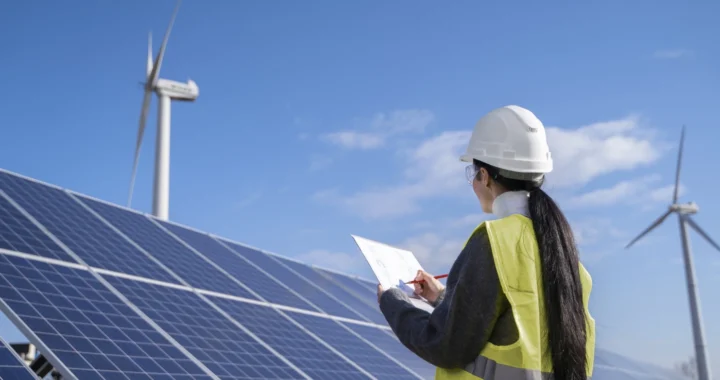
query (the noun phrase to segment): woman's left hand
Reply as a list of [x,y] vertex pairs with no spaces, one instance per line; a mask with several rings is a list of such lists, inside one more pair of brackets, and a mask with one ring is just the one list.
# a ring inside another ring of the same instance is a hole
[[383,293],[385,291],[381,284],[378,284],[377,289],[377,295],[378,303],[380,303],[380,300]]

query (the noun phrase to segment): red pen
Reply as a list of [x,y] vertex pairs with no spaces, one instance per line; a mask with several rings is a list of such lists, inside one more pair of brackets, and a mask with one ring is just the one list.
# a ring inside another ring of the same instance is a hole
[[[432,276],[436,279],[440,279],[448,277],[448,274],[444,274],[442,275]],[[421,281],[412,280],[414,281],[406,282],[406,284],[413,284],[422,283],[425,281],[423,280],[419,280]]]

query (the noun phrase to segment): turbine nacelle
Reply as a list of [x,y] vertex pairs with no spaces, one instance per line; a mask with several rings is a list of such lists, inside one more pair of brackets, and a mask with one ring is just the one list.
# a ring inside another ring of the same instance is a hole
[[687,202],[689,203],[678,204],[674,204],[669,207],[670,211],[678,213],[684,215],[689,215],[696,214],[699,210],[699,206],[694,202]]
[[189,79],[186,83],[170,80],[159,78],[154,91],[159,95],[167,96],[174,100],[185,101],[195,101],[199,95],[199,89],[197,85],[194,81]]

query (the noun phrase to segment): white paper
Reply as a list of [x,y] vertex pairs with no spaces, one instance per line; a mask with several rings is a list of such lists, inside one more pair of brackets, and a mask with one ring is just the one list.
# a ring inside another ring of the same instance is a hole
[[412,252],[394,247],[378,242],[357,236],[351,235],[368,262],[377,278],[380,284],[384,289],[397,288],[402,290],[408,295],[415,306],[430,311],[434,309],[425,300],[415,294],[413,286],[405,283],[415,279],[418,271],[423,269]]

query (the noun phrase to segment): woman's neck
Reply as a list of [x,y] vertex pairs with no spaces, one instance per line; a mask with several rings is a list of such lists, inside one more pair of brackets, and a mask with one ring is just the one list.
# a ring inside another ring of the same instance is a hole
[[529,191],[506,191],[496,197],[493,202],[492,207],[492,214],[499,218],[503,218],[513,214],[519,214],[529,217],[528,206]]

